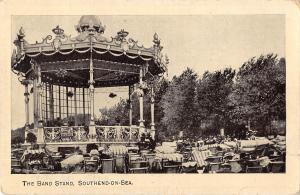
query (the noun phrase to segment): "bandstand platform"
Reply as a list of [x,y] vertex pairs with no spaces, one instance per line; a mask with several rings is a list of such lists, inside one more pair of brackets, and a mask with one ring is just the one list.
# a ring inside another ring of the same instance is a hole
[[[129,33],[123,29],[110,38],[104,37],[105,27],[97,16],[82,16],[76,26],[77,36],[68,36],[60,26],[53,28],[53,35],[48,35],[40,42],[28,43],[25,38],[25,31],[21,27],[14,42],[16,48],[12,56],[12,71],[17,74],[21,83],[25,88],[25,108],[26,112],[25,135],[32,132],[37,138],[37,144],[46,145],[50,150],[55,150],[59,147],[72,147],[76,146],[83,147],[90,143],[103,144],[133,144],[138,142],[142,133],[150,133],[153,138],[155,137],[154,104],[154,98],[153,81],[163,75],[167,71],[168,58],[162,54],[162,47],[158,36],[155,32],[153,39],[153,45],[147,48],[131,38],[127,37]],[[95,124],[95,92],[98,88],[113,87],[128,86],[128,101],[129,117],[129,124],[125,126],[103,126]],[[149,129],[144,126],[143,101],[146,89],[150,91],[151,101],[151,121]],[[139,99],[139,124],[132,124],[132,97],[135,93]],[[34,127],[30,128],[29,109],[33,110],[33,119]],[[33,100],[33,108],[28,107],[31,96]],[[25,146],[30,144],[25,142]]]

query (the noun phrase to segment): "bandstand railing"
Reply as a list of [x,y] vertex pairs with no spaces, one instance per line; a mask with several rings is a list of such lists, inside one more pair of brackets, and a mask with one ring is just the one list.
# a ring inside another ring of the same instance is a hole
[[96,126],[97,140],[98,141],[114,141],[118,142],[127,141],[137,141],[138,139],[139,134],[139,130],[137,126]]
[[[61,126],[63,127],[44,127],[44,139],[46,143],[69,142],[85,142],[89,141],[88,131],[83,127],[85,126],[75,126],[67,127]],[[138,126],[96,126],[97,141],[102,142],[121,142],[138,141],[139,135],[139,130]]]

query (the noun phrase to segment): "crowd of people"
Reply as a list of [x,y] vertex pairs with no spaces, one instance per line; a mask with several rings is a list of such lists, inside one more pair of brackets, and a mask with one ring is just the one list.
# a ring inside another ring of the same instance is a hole
[[[148,134],[141,134],[140,141],[133,145],[123,145],[123,151],[116,152],[124,156],[124,164],[128,173],[130,165],[130,148],[136,148],[135,154],[144,159],[142,160],[150,160],[143,156],[145,153],[153,155],[161,160],[169,158],[169,163],[179,165],[176,161],[180,161],[182,167],[184,163],[197,162],[197,169],[201,169],[205,172],[209,172],[211,163],[208,159],[220,157],[223,160],[217,161],[222,166],[233,160],[238,160],[239,166],[244,167],[238,171],[245,172],[247,164],[252,160],[263,159],[263,163],[269,162],[276,160],[285,163],[285,148],[281,146],[285,145],[285,136],[269,136],[269,139],[265,137],[255,137],[255,131],[247,132],[247,139],[239,141],[236,137],[228,135],[224,136],[218,135],[201,136],[196,138],[186,138],[169,140],[166,142],[157,142]],[[45,145],[42,147],[35,144],[25,151],[21,159],[22,167],[29,170],[39,169],[45,169],[53,171],[61,171],[66,170],[70,172],[83,169],[85,167],[87,172],[91,171],[96,168],[92,166],[84,166],[85,162],[97,162],[97,172],[103,172],[102,160],[107,159],[113,159],[117,157],[116,153],[112,151],[113,145],[102,145],[95,143],[86,145],[85,151],[76,146],[72,152],[65,151],[53,152],[49,151]],[[202,156],[200,161],[204,161],[200,163],[196,156],[197,152]],[[174,162],[172,158],[176,158]],[[153,167],[151,163],[149,167]],[[206,156],[201,153],[207,154]]]

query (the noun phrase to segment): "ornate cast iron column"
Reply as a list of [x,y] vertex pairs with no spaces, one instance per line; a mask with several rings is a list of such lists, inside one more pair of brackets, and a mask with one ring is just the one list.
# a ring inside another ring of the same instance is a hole
[[133,91],[133,87],[131,84],[129,87],[129,98],[128,102],[129,106],[129,126],[132,126],[132,96],[131,98]]
[[24,98],[25,96],[25,114],[26,118],[25,127],[25,144],[26,142],[26,138],[28,133],[29,127],[29,95],[30,95],[28,91],[28,86],[30,83],[30,81],[28,80],[23,80],[22,83],[24,85],[25,89]]
[[143,84],[144,86],[143,79],[143,69],[141,66],[140,70],[139,79],[139,87],[138,91],[139,99],[140,117],[139,122],[139,132],[140,130],[139,135],[142,135],[140,134],[145,133],[144,119],[143,116],[144,116],[143,109],[143,98],[144,96],[143,87],[144,89]]
[[42,98],[42,86],[41,75],[41,71],[40,66],[37,66],[37,95],[38,115],[38,123],[37,127],[38,131],[37,136],[37,143],[41,144],[44,143],[44,136],[43,121],[41,117],[42,115],[42,106],[41,102]]
[[151,101],[150,99],[151,107],[151,125],[150,123],[151,127],[151,135],[154,140],[155,137],[155,129],[154,114],[154,110],[155,112],[154,107],[155,100],[154,98],[154,94],[153,85],[151,88]]
[[94,78],[93,58],[92,55],[92,37],[94,34],[94,32],[92,31],[89,32],[90,38],[90,62],[89,71],[90,75],[89,86],[90,106],[90,115],[91,113],[89,128],[89,134],[88,136],[90,141],[96,141],[96,137],[97,137],[95,125],[94,118],[94,83],[95,83]]
[[77,96],[76,87],[74,87],[74,102],[75,106],[74,104],[75,108],[74,116],[75,122],[75,126],[79,125],[78,124],[77,109]]

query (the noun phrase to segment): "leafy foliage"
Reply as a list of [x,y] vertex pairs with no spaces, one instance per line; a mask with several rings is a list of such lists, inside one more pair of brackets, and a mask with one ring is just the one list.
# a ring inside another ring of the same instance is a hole
[[196,114],[195,119],[197,119],[196,124],[199,129],[201,129],[201,121],[204,123],[211,123],[214,130],[219,130],[217,129],[224,128],[230,122],[229,117],[229,110],[231,110],[231,106],[229,104],[229,96],[232,90],[233,86],[233,80],[235,75],[235,71],[230,68],[228,68],[222,71],[216,71],[212,73],[205,72],[202,78],[198,81],[197,86],[196,103],[196,107],[198,111]]
[[26,141],[27,142],[32,144],[36,143],[37,139],[36,135],[30,132],[27,134]]
[[247,120],[251,120],[253,125],[265,131],[266,126],[273,120],[285,120],[285,85],[286,87],[285,78],[285,59],[278,60],[277,56],[272,54],[265,56],[261,56],[258,58],[253,58],[244,63],[237,74],[236,82],[230,98],[230,103],[234,109],[230,114],[234,121],[239,124],[245,124]]
[[195,96],[196,92],[195,89],[197,81],[197,74],[193,70],[188,68],[178,77],[174,76],[165,94],[162,98],[162,106],[164,114],[162,121],[163,123],[171,134],[177,133],[182,130],[187,132],[191,131],[195,128],[193,125],[194,121],[193,121],[195,113],[194,104]]

